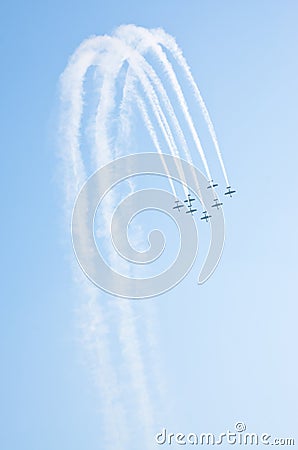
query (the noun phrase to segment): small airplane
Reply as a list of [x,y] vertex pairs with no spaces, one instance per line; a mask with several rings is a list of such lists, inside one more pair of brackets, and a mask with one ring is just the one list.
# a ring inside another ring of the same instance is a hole
[[235,190],[231,190],[231,186],[228,186],[227,189],[227,193],[226,191],[224,195],[230,195],[231,198],[233,193],[234,194],[236,192]]
[[208,185],[207,189],[214,188],[218,186],[218,184],[213,182],[213,180],[210,180],[209,183],[209,187]]
[[214,200],[215,204],[211,206],[213,207],[217,207],[218,210],[219,208],[219,207],[223,205],[223,203],[219,203],[217,198],[215,199]]
[[186,211],[186,213],[191,213],[192,214],[198,210],[194,208],[193,209],[190,205],[189,207],[189,211]]
[[203,214],[202,212],[203,216],[202,215],[201,220],[206,220],[204,221],[208,222],[208,219],[212,217],[211,215],[207,215],[207,211],[203,211]]
[[178,209],[179,213],[180,212],[180,208],[184,207],[185,206],[181,203],[180,205],[179,200],[176,200],[175,202],[176,204],[177,205],[172,208],[174,209]]
[[188,194],[188,197],[185,201],[184,199],[184,203],[188,203],[190,207],[191,205],[192,207],[191,202],[195,201],[195,198],[191,198],[191,194]]

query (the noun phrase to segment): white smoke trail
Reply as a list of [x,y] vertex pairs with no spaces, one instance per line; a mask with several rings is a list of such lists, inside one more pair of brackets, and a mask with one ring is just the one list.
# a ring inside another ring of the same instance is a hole
[[[119,336],[122,343],[122,354],[126,362],[126,367],[130,367],[130,374],[132,381],[132,386],[137,398],[139,419],[143,422],[143,427],[146,431],[147,442],[151,442],[149,438],[153,436],[153,418],[154,416],[149,395],[145,373],[144,365],[140,351],[138,338],[133,318],[133,309],[130,303],[123,304],[118,308],[119,320]],[[93,153],[93,165],[97,167],[111,160],[113,155],[111,154],[107,129],[107,122],[114,105],[114,91],[115,79],[124,58],[123,56],[119,62],[119,58],[115,57],[115,53],[110,52],[111,58],[105,57],[106,62],[108,62],[109,74],[104,76],[102,85],[98,111],[96,115],[96,123],[95,150]],[[84,70],[76,74],[76,65],[72,64],[72,70],[69,65],[67,73],[63,75],[67,85],[72,77],[68,75],[81,77],[80,91],[73,93],[73,98],[77,98],[77,103],[72,100],[73,115],[77,112],[76,116],[77,120],[76,128],[72,125],[71,114],[64,120],[69,123],[70,135],[76,136],[77,140],[80,119],[82,108],[82,81],[88,68],[88,64],[85,64]],[[109,391],[114,392],[115,388],[116,377],[110,375],[108,379],[101,376],[100,386],[104,389],[105,397],[109,398]],[[110,369],[104,372],[112,374],[112,368],[108,360],[107,356],[109,352],[103,350],[108,348],[108,342],[103,339],[100,349],[104,357],[104,365]],[[122,410],[116,406],[114,402],[106,404],[105,421],[109,425],[108,417],[114,417],[114,407],[120,411]],[[85,46],[85,51],[89,52],[92,48],[96,50],[96,46],[102,47],[102,43],[97,37],[95,43],[93,39],[89,41],[89,46]],[[106,226],[110,221],[110,211],[106,210],[103,218]],[[89,65],[96,63],[95,57],[88,60]],[[117,428],[123,429],[125,421],[124,418]],[[95,352],[99,351],[99,347],[95,345],[94,350]],[[113,198],[111,208],[117,203]],[[77,172],[77,166],[74,162],[74,172]],[[97,315],[101,309],[97,308],[96,311]],[[117,425],[114,418],[113,424]],[[78,102],[80,102],[80,108],[78,108]],[[110,428],[108,434],[113,431]],[[112,40],[108,40],[109,45]],[[106,390],[110,386],[111,389]]]
[[[147,80],[145,82],[147,87],[149,82],[148,78],[153,81],[166,106],[166,110],[173,122],[175,130],[179,137],[188,161],[192,162],[188,147],[179,123],[173,109],[166,92],[159,78],[151,66],[146,61],[144,58],[139,58],[141,67],[148,76]],[[162,156],[161,147],[159,143],[145,104],[137,92],[133,84],[135,77],[128,68],[125,86],[130,85],[144,120],[147,129],[158,152]],[[164,115],[160,116],[161,107],[153,87],[152,90],[146,90],[147,95],[154,110],[155,115],[158,119],[158,123],[164,123]],[[161,125],[162,130],[166,140],[169,145],[169,150],[173,156],[180,156],[172,134],[169,130],[169,124],[166,122],[165,126]],[[186,182],[183,172],[179,165],[177,168],[180,176],[180,179],[184,181],[183,189],[184,188],[185,195],[187,195]],[[126,103],[128,100],[127,95],[125,95],[121,106],[125,111]],[[175,196],[177,195],[171,178],[168,178]],[[122,119],[122,113],[120,116],[120,122]],[[157,103],[157,111],[155,106]],[[153,92],[153,99],[151,95]]]
[[[115,81],[124,61],[127,60],[137,75],[149,100],[157,120],[172,154],[178,156],[177,148],[166,117],[162,110],[157,96],[151,84],[139,64],[139,57],[134,50],[130,48],[116,38],[111,38],[107,41],[111,51],[107,56],[104,64],[109,66],[109,74],[104,76],[104,84],[101,89],[101,100],[98,104],[95,127],[96,131],[95,160],[98,164],[100,154],[100,165],[112,159],[112,155],[107,156],[109,153],[109,141],[106,136],[107,130],[106,119],[109,113],[113,108],[114,96],[113,98]],[[133,94],[135,89],[133,83],[129,83],[127,77],[126,89],[129,84]],[[170,185],[175,196],[175,189],[171,179],[169,178]],[[162,153],[159,144],[156,148],[162,158]],[[116,59],[114,62],[116,66],[114,70],[111,69],[115,55]],[[148,131],[152,137],[152,127]],[[147,120],[146,124],[150,125]],[[122,50],[121,54],[118,50]],[[100,152],[97,151],[100,147]],[[107,57],[111,54],[110,58]],[[156,139],[153,141],[156,143]]]
[[[165,89],[160,79],[157,75],[155,71],[150,64],[146,62],[145,58],[141,58],[140,61],[141,66],[151,81],[156,87],[159,94],[165,106],[165,109],[169,116],[172,122],[175,131],[182,149],[188,162],[193,163],[191,155],[183,132],[172,105]],[[186,180],[181,166],[177,162],[177,167],[180,178],[184,183],[183,187],[186,197],[188,192],[187,187],[187,180]],[[170,149],[172,156],[181,156],[177,149],[177,145],[175,144],[174,151],[172,146]],[[199,192],[200,188],[197,181],[197,188]]]
[[[131,25],[119,27],[116,31],[116,35],[125,40],[125,44],[134,45],[140,51],[144,52],[153,47],[157,53],[158,57],[161,57],[161,62],[166,65],[167,73],[171,73],[172,84],[176,92],[178,87],[178,98],[184,113],[186,109],[187,120],[191,128],[194,132],[194,138],[200,153],[207,174],[210,180],[211,178],[210,172],[204,152],[190,116],[188,110],[182,91],[172,67],[158,45],[153,45],[151,34],[145,29]],[[181,146],[188,162],[193,163],[192,158],[183,132],[176,115],[167,93],[160,79],[154,69],[146,60],[143,56],[134,54],[134,58],[138,61],[138,64],[143,70],[156,88],[165,106],[165,109],[171,120],[175,131],[179,139],[180,146]],[[148,90],[148,80],[142,75],[138,68],[137,72],[144,86],[145,91],[156,116],[160,113],[160,106],[159,101],[152,85]],[[169,134],[166,138],[170,150],[172,155],[180,156],[176,144],[171,145],[173,138],[166,121],[166,131],[161,124],[159,118],[158,122],[161,127],[163,132]],[[181,180],[184,180],[183,188],[186,196],[187,194],[187,184],[181,167],[177,167]],[[199,192],[200,188],[197,181],[197,188]],[[164,123],[164,114],[161,119]],[[129,78],[129,68],[127,75]]]
[[122,450],[129,447],[129,442],[127,433],[129,426],[122,395],[123,395],[120,383],[119,376],[114,369],[112,357],[112,352],[109,343],[109,336],[111,332],[106,315],[100,305],[99,297],[96,286],[87,287],[88,280],[87,283],[82,283],[84,287],[83,293],[88,299],[79,310],[79,326],[81,330],[82,339],[82,343],[87,352],[89,369],[91,373],[94,385],[98,388],[101,395],[101,407],[100,409],[103,420],[103,428],[106,434],[104,441],[105,448],[112,449]]
[[148,130],[155,147],[160,155],[161,158],[167,174],[168,174],[169,183],[170,183],[172,191],[174,194],[176,198],[177,196],[176,191],[174,186],[173,181],[168,170],[163,157],[163,153],[157,136],[153,125],[150,119],[145,103],[139,95],[135,95],[135,99],[137,103],[137,105],[142,115],[145,124],[147,129]]
[[222,170],[227,186],[230,185],[226,169],[224,164],[222,155],[215,130],[207,108],[200,91],[192,75],[190,68],[187,63],[182,51],[177,44],[175,40],[172,36],[168,34],[162,29],[152,29],[151,32],[155,39],[171,52],[174,57],[178,63],[184,71],[187,79],[192,87],[196,98],[199,104],[210,133]]
[[[135,87],[132,81],[136,77],[131,73],[133,69],[143,87],[153,111],[167,143],[170,151],[173,156],[180,156],[179,152],[165,115],[162,110],[159,100],[153,86],[150,82],[151,81],[157,89],[164,104],[167,112],[170,118],[173,123],[174,129],[179,138],[180,144],[185,154],[187,161],[192,163],[192,159],[182,130],[166,91],[160,79],[150,64],[140,55],[135,52],[129,59],[132,69],[128,68],[124,89],[126,91],[131,90],[137,102],[149,133],[156,148],[162,159],[161,149],[149,117],[147,113],[146,107],[144,102],[140,100],[139,94],[135,92]],[[177,162],[177,169],[181,180],[184,181],[183,188],[186,196],[187,194],[186,181],[181,167]],[[129,97],[127,94],[123,96],[123,101],[119,109],[125,111],[127,102]],[[169,178],[170,185],[175,196],[176,194],[172,180]],[[122,120],[122,115],[120,115],[120,123]]]
[[[181,56],[171,40],[166,39],[168,35],[133,26],[124,26],[115,31],[115,36],[92,37],[83,42],[75,52],[61,78],[61,84],[63,112],[61,121],[62,145],[62,157],[64,161],[67,205],[68,211],[87,176],[83,155],[80,147],[84,100],[84,82],[89,67],[95,67],[94,80],[99,93],[99,97],[91,128],[93,143],[91,158],[93,171],[115,158],[115,136],[111,135],[111,124],[115,119],[117,110],[116,85],[125,62],[128,66],[119,111],[119,120],[124,129],[123,133],[128,136],[131,110],[128,105],[134,101],[139,109],[146,129],[158,153],[163,161],[163,151],[147,107],[147,103],[171,154],[177,156],[181,155],[180,147],[190,163],[192,160],[186,139],[166,89],[161,79],[145,57],[147,51],[152,50],[162,65],[178,100],[180,106],[202,160],[207,176],[211,179],[210,170],[182,90],[172,66],[158,42],[170,50],[179,63],[186,70]],[[92,362],[94,376],[102,394],[103,414],[107,436],[113,436],[113,441],[106,444],[115,450],[130,448],[126,430],[128,420],[125,410],[120,377],[123,372],[113,362],[110,338],[112,332],[108,318],[112,309],[116,317],[115,331],[119,340],[122,364],[130,380],[130,390],[134,395],[137,406],[136,413],[147,440],[142,446],[150,445],[155,417],[146,371],[146,364],[142,350],[144,343],[149,343],[155,353],[157,349],[153,320],[145,316],[142,342],[139,335],[132,302],[122,301],[115,303],[109,312],[100,305],[98,293],[86,283],[82,283],[84,295],[88,298],[83,308],[84,316],[82,323],[84,337]],[[103,210],[101,218],[102,238],[108,239],[112,212],[119,201],[119,196],[109,192],[109,198],[103,201]],[[121,264],[109,251],[107,256],[112,266],[129,273],[131,269],[128,263]],[[160,374],[156,366],[154,383],[162,385]],[[126,150],[117,144],[117,156],[122,156]],[[143,95],[137,90],[136,81],[141,85]],[[175,195],[174,185],[169,176],[170,187]],[[187,79],[192,83],[191,73],[186,71]],[[201,100],[199,100],[205,119],[207,117]],[[208,126],[210,133],[214,129],[211,120]],[[186,182],[180,168],[181,181]],[[115,440],[115,429],[119,430]],[[82,227],[86,226],[82,218]],[[174,140],[177,136],[179,144]]]
[[[122,344],[122,354],[126,368],[130,373],[132,389],[136,394],[139,420],[143,420],[143,427],[146,433],[149,442],[149,438],[153,433],[153,410],[148,391],[148,384],[145,373],[145,368],[140,349],[134,318],[133,308],[131,302],[126,302],[122,301],[117,306],[117,311],[119,323],[119,337]],[[115,81],[125,58],[128,57],[127,53],[116,54],[121,48],[125,51],[128,49],[118,45],[110,39],[109,44],[113,50],[110,58],[107,57],[105,61],[109,68],[109,74],[104,76],[101,88],[101,94],[95,118],[95,145],[93,151],[93,157],[96,168],[113,159],[107,131],[110,115],[114,105],[115,91]],[[117,198],[111,193],[107,202],[102,205],[104,210],[103,216],[104,228],[109,235],[109,227],[113,210],[117,202]],[[108,257],[116,268],[120,262],[113,260],[113,253],[109,253]],[[128,263],[123,263],[121,268],[129,271],[130,268]]]
[[[84,332],[83,338],[87,344],[88,351],[92,349],[91,354],[96,361],[92,361],[92,372],[102,395],[103,411],[103,417],[107,435],[113,436],[113,443],[107,442],[107,448],[121,450],[126,447],[125,441],[127,422],[120,397],[120,389],[111,359],[108,336],[110,332],[108,322],[103,309],[99,306],[97,289],[89,285],[87,281],[81,281],[82,291],[88,299],[84,308],[88,315],[81,321]],[[80,150],[80,127],[83,108],[83,80],[88,69],[98,56],[89,45],[89,41],[85,41],[74,54],[61,77],[62,109],[61,125],[60,129],[61,135],[61,156],[63,160],[65,173],[65,182],[67,217],[73,205],[74,199],[86,177],[86,172]],[[118,436],[116,430],[120,430]],[[96,357],[100,353],[100,358]]]
[[209,180],[211,180],[211,176],[207,161],[199,138],[192,119],[185,99],[180,85],[173,69],[165,54],[162,50],[159,45],[157,45],[151,33],[147,30],[143,28],[132,26],[125,26],[119,28],[119,35],[125,38],[128,34],[131,40],[131,35],[136,34],[137,37],[141,37],[144,39],[144,43],[155,52],[159,59],[163,64],[166,70],[166,72],[173,86],[174,91],[176,94],[182,110],[191,132],[192,136],[202,160],[203,164]]

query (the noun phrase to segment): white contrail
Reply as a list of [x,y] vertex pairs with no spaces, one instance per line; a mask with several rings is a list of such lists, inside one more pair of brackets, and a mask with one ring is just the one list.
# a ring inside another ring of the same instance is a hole
[[[104,75],[104,82],[101,88],[101,99],[98,105],[95,124],[96,134],[95,139],[96,143],[95,160],[98,164],[99,153],[101,156],[100,164],[103,164],[112,159],[112,155],[107,156],[109,153],[109,139],[107,139],[107,118],[110,112],[113,110],[114,102],[113,90],[115,85],[115,81],[124,61],[127,60],[138,77],[142,85],[151,105],[157,120],[172,154],[178,156],[178,151],[166,117],[162,110],[157,96],[152,85],[143,71],[139,64],[139,55],[132,49],[116,38],[110,38],[108,44],[111,49],[111,58],[106,57],[105,63],[100,66],[105,67],[106,63],[110,69],[108,75]],[[175,196],[175,190],[171,178],[169,176],[169,183]],[[131,82],[130,86],[134,94],[134,84],[132,83]],[[113,71],[111,68],[113,63],[117,65]],[[162,154],[158,145],[157,148],[159,154]],[[148,130],[152,137],[152,128]],[[112,61],[116,53],[116,61]],[[117,54],[121,48],[122,52]]]
[[184,71],[187,79],[192,87],[196,98],[200,106],[211,136],[222,170],[227,186],[230,185],[223,159],[214,127],[205,103],[203,99],[199,89],[192,75],[190,68],[187,63],[182,51],[177,44],[175,40],[172,36],[168,34],[162,29],[152,29],[151,32],[157,41],[170,51],[173,56],[180,66]]
[[[175,131],[179,139],[180,146],[181,146],[188,162],[193,163],[191,155],[183,132],[167,93],[160,78],[152,67],[141,54],[134,55],[134,57],[140,66],[147,75],[156,88],[165,106],[165,109],[171,120]],[[134,45],[138,44],[138,49],[144,52],[147,49],[152,47],[152,36],[149,34],[145,34],[146,39],[144,39],[144,29],[130,25],[120,27],[115,34],[124,40],[126,44]],[[161,108],[153,87],[148,90],[148,80],[142,76],[143,84],[146,84],[145,91],[150,101],[155,114],[156,116],[158,114]],[[183,182],[183,188],[186,196],[188,194],[187,185],[183,171],[177,162],[177,168],[180,178]],[[206,157],[197,136],[199,144],[202,160],[209,178],[211,179],[210,171],[206,161]],[[177,149],[177,145],[173,146],[169,145],[172,156],[181,156]],[[200,192],[200,187],[194,172],[194,178],[196,181],[198,191]],[[168,125],[165,130],[162,128],[163,133],[168,132]],[[153,105],[157,104],[158,106],[158,112]],[[129,77],[129,68],[126,76]],[[174,139],[170,133],[171,141]],[[140,74],[139,69],[136,73]],[[150,43],[148,40],[148,35],[150,39]],[[151,94],[153,94],[153,99],[151,98]],[[142,41],[139,40],[141,36]]]
[[189,111],[188,106],[185,99],[180,85],[171,64],[168,60],[165,54],[162,50],[160,46],[156,43],[151,33],[147,30],[143,28],[132,25],[131,26],[121,27],[120,31],[121,31],[124,37],[129,33],[132,35],[136,34],[138,36],[143,37],[145,43],[148,42],[148,46],[154,51],[164,66],[167,74],[171,82],[186,120],[191,132],[192,136],[202,160],[205,170],[209,180],[211,180],[211,176],[207,161],[199,138]]
[[[123,52],[121,57],[113,74],[109,71],[109,79],[104,81],[110,86],[115,84],[115,80],[125,58],[129,63],[131,68],[137,76],[144,90],[160,128],[163,134],[172,155],[178,156],[179,154],[176,144],[169,125],[153,86],[144,72],[142,66],[145,66],[146,70],[149,71],[149,66],[144,59],[124,43],[115,38],[110,40],[109,44],[116,49],[122,48]],[[104,98],[99,104],[96,120],[96,140],[100,135],[100,153],[106,155],[108,146],[108,140],[103,138],[106,136],[106,123],[104,119],[108,113],[107,108],[112,109],[113,97],[111,94],[110,89],[103,86],[101,91]],[[129,82],[129,77],[126,77],[126,88],[130,87],[133,95],[139,95],[134,93],[135,89],[134,84]],[[176,192],[170,176],[169,181],[174,194],[176,197]],[[149,126],[148,130],[152,138],[152,128],[147,120],[145,124]],[[156,148],[159,154],[162,155],[159,144]],[[154,77],[154,71],[150,70],[151,77]],[[185,179],[183,173],[180,173],[181,179]],[[180,165],[177,170],[181,172]],[[192,158],[188,153],[188,159]],[[108,60],[108,65],[112,64]],[[105,101],[110,97],[110,101]],[[174,114],[173,109],[171,114]],[[180,134],[182,133],[180,128]]]
[[[63,110],[61,121],[62,147],[61,156],[64,161],[67,207],[69,217],[75,197],[87,176],[85,162],[88,155],[83,155],[80,147],[82,120],[84,116],[84,83],[89,67],[95,68],[93,81],[98,92],[98,102],[91,118],[92,124],[88,131],[88,138],[92,138],[91,165],[93,171],[125,153],[127,147],[119,145],[119,132],[112,137],[112,124],[118,119],[122,127],[121,132],[127,138],[130,133],[132,103],[139,109],[145,127],[162,161],[164,153],[152,120],[154,118],[163,139],[172,155],[179,156],[184,153],[188,161],[192,162],[188,144],[164,83],[158,73],[145,57],[146,52],[152,51],[160,63],[181,109],[203,163],[207,176],[211,179],[208,163],[181,87],[171,63],[161,45],[172,53],[175,59],[183,69],[203,112],[227,181],[226,175],[214,129],[204,102],[181,52],[174,39],[160,30],[148,30],[130,25],[117,28],[113,36],[94,36],[83,42],[74,53],[61,77],[62,106]],[[82,309],[82,329],[92,368],[92,372],[102,394],[103,413],[107,438],[107,446],[114,450],[130,449],[129,436],[127,430],[128,420],[120,377],[123,375],[130,380],[129,386],[133,401],[137,405],[135,415],[147,440],[141,445],[151,450],[151,442],[156,414],[154,410],[146,368],[145,351],[149,351],[151,361],[155,360],[153,353],[158,351],[156,341],[153,319],[144,315],[143,339],[140,340],[132,302],[122,300],[107,304],[107,308],[101,306],[97,289],[89,286],[89,281],[82,282],[80,277],[80,282],[87,300]],[[110,191],[102,203],[101,232],[105,245],[109,242],[111,216],[121,197]],[[110,342],[112,330],[109,319],[116,321],[115,328],[120,345],[121,363],[115,368]],[[113,268],[130,274],[131,266],[125,261],[119,262],[119,257],[109,250],[106,257]],[[120,106],[116,94],[117,82],[122,80],[119,75],[125,68],[126,63],[127,67]],[[157,363],[154,367],[154,383],[163,386]],[[186,193],[186,181],[180,165],[178,169]],[[174,183],[169,175],[169,180],[172,191],[176,195]],[[80,226],[84,231],[85,223],[83,217]],[[112,442],[108,440],[108,436],[113,436]],[[119,221],[116,226],[121,226]]]
[[[66,176],[65,188],[67,200],[67,211],[70,211],[73,201],[86,177],[83,159],[80,152],[80,127],[83,110],[83,83],[86,72],[96,59],[97,55],[87,39],[78,49],[70,60],[68,65],[61,77],[61,90],[62,112],[60,131],[62,135],[61,144],[61,156],[63,160]],[[84,338],[88,343],[88,348],[92,347],[92,353],[95,357],[99,353],[101,358],[96,358],[96,363],[93,372],[96,377],[96,382],[100,387],[103,405],[103,416],[106,427],[106,436],[113,436],[113,442],[107,443],[108,448],[122,450],[126,447],[125,438],[126,418],[120,398],[120,390],[114,368],[111,362],[108,336],[110,332],[108,322],[102,309],[97,302],[98,292],[85,281],[83,285],[83,291],[88,299],[86,306],[88,310],[88,320],[83,324],[84,330]],[[94,329],[94,323],[105,324]],[[119,436],[115,430],[119,430]]]
[[144,122],[152,140],[152,141],[160,156],[162,161],[165,168],[166,173],[168,174],[168,178],[173,194],[177,197],[176,191],[174,186],[173,181],[169,172],[166,164],[164,160],[163,153],[161,149],[161,147],[153,125],[150,119],[145,103],[140,96],[136,94],[135,97],[136,102],[139,109],[142,115]]
[[[132,389],[136,395],[136,400],[138,407],[138,417],[143,423],[143,427],[148,438],[147,442],[150,442],[149,436],[153,435],[153,408],[151,404],[143,359],[140,352],[139,343],[134,318],[132,303],[122,301],[116,306],[119,324],[119,337],[122,344],[122,354],[126,368],[130,375],[132,383]],[[110,39],[108,43],[110,51],[105,57],[105,63],[98,68],[108,65],[109,69],[108,74],[104,74],[100,92],[100,97],[95,118],[95,143],[93,151],[93,162],[96,168],[113,159],[108,132],[108,125],[110,116],[114,108],[115,88],[115,81],[125,58],[128,56],[125,52],[119,52],[120,49],[128,50]],[[104,211],[102,221],[107,235],[109,235],[110,227],[109,227],[112,211],[117,203],[117,198],[111,193],[109,198],[109,202],[104,204]],[[113,253],[109,253],[109,258],[113,266],[119,269],[119,260],[113,260]],[[129,271],[130,267],[128,263],[122,263],[122,268]]]
[[[143,87],[148,99],[168,146],[170,151],[173,156],[180,156],[179,152],[165,115],[162,110],[158,97],[150,80],[154,83],[166,107],[166,111],[173,123],[175,131],[179,138],[182,147],[185,153],[187,161],[192,162],[192,159],[184,135],[165,89],[162,84],[160,79],[152,67],[142,56],[134,54],[134,58],[130,58],[131,70],[128,68],[125,85],[126,91],[128,85],[137,101],[146,125],[157,151],[161,155],[160,145],[157,141],[156,134],[152,125],[144,103],[140,98],[139,94],[137,93],[134,84],[130,81],[135,77],[130,73],[133,70],[138,77]],[[178,163],[177,168],[181,180],[184,181],[183,188],[186,194],[187,192],[185,176],[181,167]],[[124,101],[121,106],[125,110],[128,95],[123,96]],[[176,194],[171,178],[168,178],[175,196]]]
[[[106,125],[111,110],[110,106],[114,103],[114,80],[121,64],[121,61],[115,61],[115,67],[112,71],[113,64],[109,63],[109,77],[108,75],[109,82],[104,76],[101,92],[101,101],[98,106],[98,110],[96,116],[96,123],[95,128],[97,135],[94,155],[96,166],[103,164],[101,158],[103,148],[105,151],[105,158],[109,160],[114,156],[110,153],[110,148],[108,144],[109,138],[107,134]],[[144,375],[142,376],[138,372],[138,385],[144,386],[145,382],[141,383],[142,379],[144,379]],[[131,354],[131,365],[133,368],[133,361],[136,357],[137,353],[135,349]],[[143,83],[148,87],[149,83],[143,79]],[[148,329],[152,328],[152,324],[147,324]],[[107,224],[111,223],[108,217],[106,220]],[[125,311],[127,312],[131,305],[129,304]],[[105,100],[109,98],[109,103]],[[153,336],[149,340],[153,341]],[[124,320],[124,324],[128,321]],[[148,405],[146,409],[150,409]],[[143,412],[147,410],[143,408]],[[112,200],[111,204],[114,203]]]
[[[172,122],[177,135],[188,162],[193,163],[192,158],[183,132],[166,91],[159,77],[153,68],[142,55],[135,51],[133,46],[129,59],[130,66],[134,71],[138,77],[143,87],[159,125],[167,143],[171,153],[174,156],[181,156],[179,152],[165,115],[162,110],[158,97],[154,89],[156,87],[165,106],[167,112]],[[134,26],[124,26],[116,30],[116,35],[123,40],[126,45],[136,45],[133,41],[136,35],[135,31],[140,29]],[[211,178],[210,172],[203,149],[197,135],[197,142],[199,147],[199,151],[204,165],[209,178]],[[178,162],[177,168],[180,178],[183,182],[183,188],[186,196],[187,194],[187,185],[183,171]],[[128,67],[125,86],[129,83],[130,71]],[[197,178],[195,177],[198,191],[200,191]],[[176,195],[172,182],[169,178],[174,194]],[[144,36],[143,29],[140,28],[142,39]],[[125,32],[129,28],[130,34]],[[150,34],[151,45],[152,47],[152,38]],[[142,111],[143,117],[145,116],[143,109]],[[134,90],[134,85],[132,84],[132,90]],[[145,123],[150,127],[148,121]],[[147,129],[151,133],[150,128]],[[126,95],[124,98],[127,99]]]
[[81,329],[81,337],[84,347],[88,353],[88,365],[93,379],[94,385],[98,387],[101,395],[101,412],[104,423],[103,427],[106,433],[104,438],[105,444],[105,448],[121,450],[129,447],[127,432],[129,426],[121,391],[119,377],[116,373],[112,359],[112,353],[108,343],[110,331],[107,318],[101,307],[96,286],[91,286],[88,280],[82,281],[84,288],[83,294],[88,296],[88,300],[83,304],[79,310],[79,326]]
[[[166,111],[168,114],[173,124],[174,129],[179,139],[179,142],[185,155],[187,161],[192,164],[193,163],[191,155],[183,132],[172,105],[165,89],[160,79],[155,71],[150,64],[146,62],[146,61],[143,57],[140,61],[142,67],[144,71],[148,76],[151,81],[155,86],[165,106]],[[183,181],[183,188],[186,196],[188,192],[187,187],[187,182],[181,166],[177,163],[176,165],[181,181]],[[181,156],[177,149],[177,145],[175,145],[176,151],[174,152],[170,147],[171,152],[173,156]],[[194,176],[196,183],[198,191],[200,191],[200,189],[197,178],[198,177]]]

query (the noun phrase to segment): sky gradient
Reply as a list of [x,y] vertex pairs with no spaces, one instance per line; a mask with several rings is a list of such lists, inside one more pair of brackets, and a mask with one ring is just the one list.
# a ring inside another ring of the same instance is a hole
[[[2,409],[0,438],[4,448],[31,450],[47,449],[104,450],[100,397],[95,387],[78,338],[76,309],[81,305],[72,273],[73,255],[69,252],[70,240],[63,218],[64,198],[57,154],[57,129],[59,108],[58,81],[71,55],[83,39],[95,34],[110,34],[116,26],[128,23],[149,27],[162,27],[176,38],[185,55],[203,95],[215,126],[228,171],[237,195],[231,202],[225,201],[226,243],[221,263],[209,282],[199,288],[196,284],[197,266],[174,291],[156,299],[158,342],[163,376],[167,385],[165,411],[158,420],[156,433],[164,426],[175,432],[223,432],[240,420],[245,422],[249,431],[267,432],[278,437],[295,437],[297,418],[297,304],[297,210],[296,206],[298,65],[297,58],[297,4],[293,1],[235,2],[205,1],[140,3],[135,1],[102,3],[97,1],[73,2],[63,0],[37,5],[32,2],[2,5],[1,39],[3,68],[1,121],[3,213],[2,217],[3,285],[1,325],[2,375],[1,391]],[[215,169],[215,175],[223,183],[219,168]],[[134,447],[143,448],[138,441]],[[146,303],[140,313],[145,314]]]

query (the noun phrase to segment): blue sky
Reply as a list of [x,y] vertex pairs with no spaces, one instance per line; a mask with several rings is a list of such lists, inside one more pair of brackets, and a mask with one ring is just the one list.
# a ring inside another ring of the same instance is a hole
[[202,92],[215,125],[230,177],[239,195],[225,205],[227,236],[223,258],[214,276],[203,286],[197,288],[195,270],[173,291],[157,300],[159,341],[168,391],[169,411],[164,414],[158,425],[174,430],[223,432],[238,420],[245,421],[250,431],[269,432],[277,436],[295,436],[297,392],[296,321],[297,228],[296,187],[297,169],[297,41],[297,4],[293,1],[238,2],[234,1],[138,2],[63,2],[35,3],[31,2],[2,5],[1,52],[3,62],[1,104],[2,142],[3,262],[1,343],[2,355],[1,387],[2,409],[0,438],[4,449],[50,449],[104,449],[101,439],[102,427],[97,396],[76,337],[75,308],[79,302],[72,277],[67,235],[63,226],[63,200],[58,178],[55,136],[58,110],[58,79],[72,53],[82,40],[93,34],[109,34],[120,24],[133,23],[147,27],[161,26],[176,38],[185,55]]

